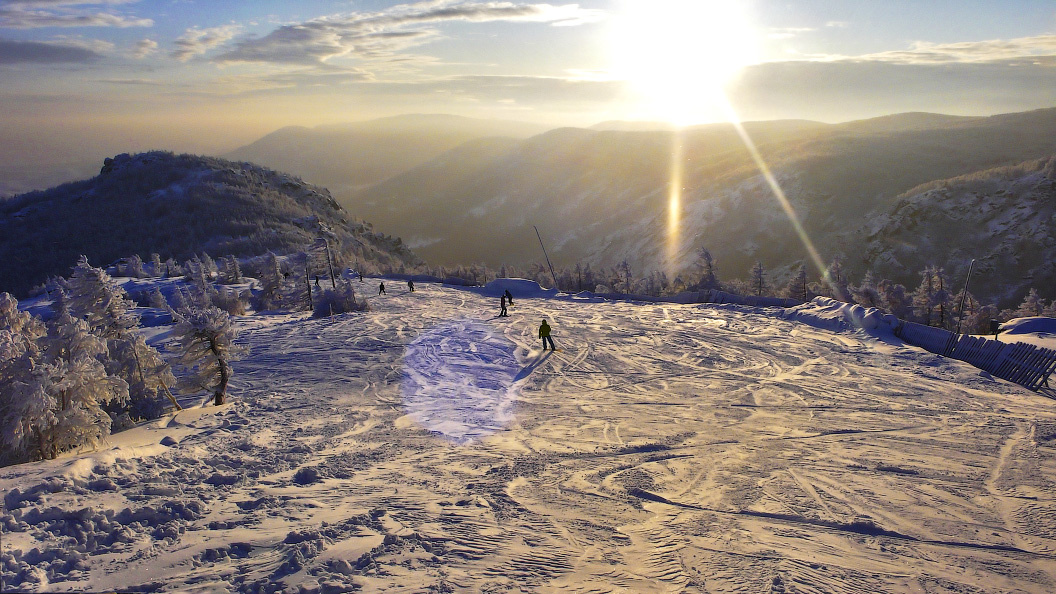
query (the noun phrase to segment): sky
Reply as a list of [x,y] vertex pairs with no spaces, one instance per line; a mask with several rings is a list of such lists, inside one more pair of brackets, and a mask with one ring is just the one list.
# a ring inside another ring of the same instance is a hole
[[9,165],[32,159],[59,161],[97,150],[105,154],[156,148],[221,154],[286,125],[314,126],[409,113],[438,113],[584,127],[606,120],[645,120],[692,124],[726,120],[807,119],[836,122],[910,111],[983,115],[1056,106],[1056,4],[1052,0],[812,1],[744,0],[587,0],[576,2],[430,0],[404,3],[386,1],[160,0],[0,0],[0,157]]

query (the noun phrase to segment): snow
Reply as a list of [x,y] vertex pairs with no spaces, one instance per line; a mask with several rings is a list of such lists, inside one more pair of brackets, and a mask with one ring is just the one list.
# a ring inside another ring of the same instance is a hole
[[1022,342],[1045,348],[1056,350],[1056,319],[1048,317],[1027,317],[1013,319],[1001,325],[999,339],[1005,342]]
[[[352,591],[883,592],[1052,592],[1056,587],[1056,416],[1051,400],[962,364],[904,345],[887,335],[883,315],[823,300],[788,310],[727,305],[650,304],[553,297],[516,282],[510,318],[499,318],[494,290],[417,283],[415,294],[394,283],[388,295],[370,298],[372,311],[316,320],[303,313],[243,316],[236,320],[249,353],[234,365],[228,405],[189,409],[116,435],[100,450],[0,469],[5,582],[23,591],[338,592]],[[541,352],[536,328],[549,319],[560,352]]]

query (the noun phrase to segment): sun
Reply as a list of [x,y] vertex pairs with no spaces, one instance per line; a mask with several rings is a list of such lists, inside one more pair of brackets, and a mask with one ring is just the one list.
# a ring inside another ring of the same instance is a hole
[[625,0],[612,28],[612,54],[614,75],[628,82],[639,112],[680,125],[717,120],[724,86],[745,66],[755,61],[757,33],[750,23],[742,0]]

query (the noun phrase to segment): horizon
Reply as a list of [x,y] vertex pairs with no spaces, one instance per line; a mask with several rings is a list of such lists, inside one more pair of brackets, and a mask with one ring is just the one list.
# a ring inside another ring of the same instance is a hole
[[1056,7],[1044,0],[1021,0],[1011,3],[965,2],[952,12],[940,6],[818,0],[810,2],[691,0],[592,0],[563,4],[437,0],[404,3],[387,0],[231,3],[217,6],[175,5],[164,0],[3,0],[0,4],[0,97],[6,108],[0,115],[0,195],[20,170],[84,163],[86,157],[158,149],[216,155],[226,153],[285,126],[315,127],[417,113],[441,113],[476,118],[520,121],[551,127],[589,127],[605,121],[651,121],[695,125],[731,121],[808,120],[834,124],[912,111],[981,117],[1056,106]]

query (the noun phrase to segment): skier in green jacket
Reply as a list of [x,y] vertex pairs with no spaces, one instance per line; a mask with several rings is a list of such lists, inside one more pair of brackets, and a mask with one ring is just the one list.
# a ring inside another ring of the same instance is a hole
[[549,343],[551,350],[556,350],[556,347],[550,335],[551,329],[544,318],[539,329],[539,336],[543,342],[543,351],[547,350],[547,343]]

